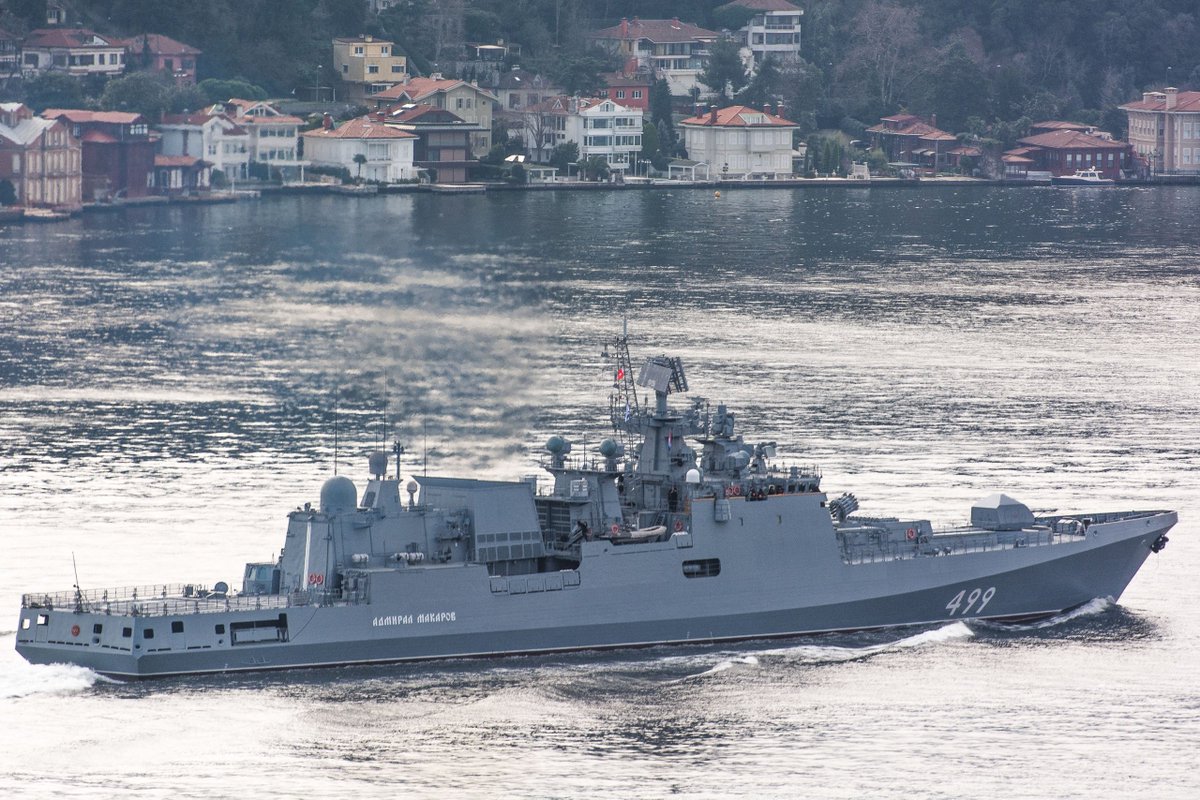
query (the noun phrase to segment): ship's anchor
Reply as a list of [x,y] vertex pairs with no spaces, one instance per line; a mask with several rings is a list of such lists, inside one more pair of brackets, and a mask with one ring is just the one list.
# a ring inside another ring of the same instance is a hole
[[1150,546],[1151,552],[1158,553],[1165,548],[1169,540],[1166,534],[1161,534]]

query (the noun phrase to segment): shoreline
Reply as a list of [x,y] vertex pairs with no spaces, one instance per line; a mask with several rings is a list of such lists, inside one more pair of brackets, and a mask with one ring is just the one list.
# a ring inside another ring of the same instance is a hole
[[[314,183],[256,186],[224,191],[174,197],[155,196],[114,202],[85,204],[81,208],[69,210],[29,209],[18,207],[0,208],[0,225],[65,221],[84,213],[107,213],[148,206],[221,204],[273,198],[278,196],[311,195],[362,197],[401,194],[483,194],[495,192],[705,190],[717,192],[734,189],[914,189],[970,186],[979,187],[1031,188],[1052,186],[1049,180],[1021,181],[950,176],[944,177],[907,179],[895,178],[852,179],[846,178],[805,178],[770,180],[718,180],[690,181],[636,178],[622,183],[574,181],[515,184],[506,183],[354,185]],[[1134,187],[1200,186],[1200,176],[1163,176],[1156,178],[1131,180],[1100,186],[1060,186],[1055,188],[1069,190],[1106,190]]]

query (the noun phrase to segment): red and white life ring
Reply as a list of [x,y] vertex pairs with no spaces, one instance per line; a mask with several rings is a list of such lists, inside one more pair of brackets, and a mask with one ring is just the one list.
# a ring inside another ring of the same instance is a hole
[[81,631],[80,626],[77,624],[72,626],[71,631],[72,636],[76,637],[79,636]]
[[610,528],[612,535],[618,535],[620,531],[620,527],[617,523],[613,523]]
[[916,540],[917,535],[917,531],[913,528],[909,528],[906,532],[906,538],[910,541]]
[[677,532],[681,532],[684,528],[684,524],[682,520],[677,519],[674,524],[674,530]]

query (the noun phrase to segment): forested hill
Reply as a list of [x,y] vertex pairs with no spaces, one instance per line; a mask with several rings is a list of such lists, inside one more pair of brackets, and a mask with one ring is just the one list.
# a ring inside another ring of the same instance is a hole
[[[1120,127],[1112,108],[1152,86],[1200,87],[1200,4],[1193,0],[793,0],[804,9],[803,54],[807,63],[754,90],[780,97],[808,124],[823,126],[868,121],[901,108],[938,115],[939,126],[953,131],[1028,118],[1068,116]],[[521,65],[562,76],[605,67],[586,53],[585,32],[625,17],[678,18],[718,30],[736,25],[739,17],[719,0],[403,0],[378,16],[368,12],[366,0],[75,0],[71,4],[80,24],[110,33],[160,32],[202,48],[201,77],[243,77],[281,95],[314,82],[319,72],[330,78],[330,38],[367,32],[397,40],[419,71],[447,61],[457,42],[504,40],[522,44]],[[26,29],[44,16],[45,0],[0,0],[0,27]]]

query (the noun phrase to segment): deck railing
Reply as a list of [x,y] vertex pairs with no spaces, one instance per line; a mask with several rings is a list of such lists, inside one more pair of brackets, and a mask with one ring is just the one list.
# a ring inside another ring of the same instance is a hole
[[214,592],[197,584],[159,584],[150,586],[124,587],[94,590],[22,594],[23,608],[44,608],[48,610],[71,610],[89,613],[140,616],[180,615],[269,608],[280,608],[328,601],[332,593],[316,590],[282,595],[245,595]]

